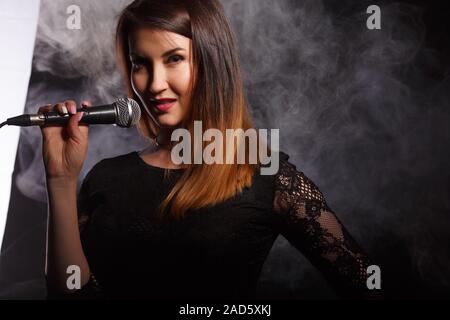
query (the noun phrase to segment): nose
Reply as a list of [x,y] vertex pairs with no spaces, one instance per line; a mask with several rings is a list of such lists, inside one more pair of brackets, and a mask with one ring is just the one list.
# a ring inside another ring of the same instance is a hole
[[163,66],[154,66],[152,75],[149,78],[149,88],[150,92],[154,95],[156,95],[160,92],[168,88],[168,83],[166,78],[166,74],[165,70]]

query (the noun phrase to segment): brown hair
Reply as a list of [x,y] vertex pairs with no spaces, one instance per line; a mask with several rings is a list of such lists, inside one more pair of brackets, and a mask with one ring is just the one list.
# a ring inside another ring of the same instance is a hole
[[[195,120],[202,121],[203,131],[212,128],[219,129],[225,138],[225,129],[245,129],[254,128],[249,114],[245,97],[239,63],[239,59],[235,41],[222,6],[218,0],[137,0],[126,7],[120,15],[117,27],[116,44],[118,63],[125,78],[129,97],[139,101],[132,89],[130,75],[131,67],[128,38],[133,29],[142,27],[170,31],[192,39],[193,73],[192,91],[190,108],[180,127],[187,129],[193,138]],[[234,159],[234,164],[190,164],[160,206],[160,213],[169,208],[173,217],[181,217],[190,209],[196,209],[213,205],[227,200],[251,185],[254,172],[260,165],[259,155],[257,164],[249,164],[247,160],[249,150],[246,138],[246,164],[237,164],[236,153],[239,141],[232,152]],[[156,127],[152,119],[143,112],[138,127],[141,134],[152,139],[157,136]],[[223,150],[223,155],[230,151]]]

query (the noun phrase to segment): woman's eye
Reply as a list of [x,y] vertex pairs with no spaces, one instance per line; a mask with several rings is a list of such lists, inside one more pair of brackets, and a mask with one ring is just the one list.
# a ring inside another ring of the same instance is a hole
[[168,62],[178,63],[179,62],[185,59],[183,58],[185,57],[183,57],[179,55],[173,55],[168,58]]
[[138,62],[132,62],[132,65],[134,69],[140,69],[142,66],[143,65]]
[[[142,70],[143,69],[147,66],[147,64],[145,60],[133,60],[131,61],[133,70],[138,71]],[[176,64],[184,60],[184,57],[179,55],[172,55],[167,59],[167,63],[172,64]]]
[[135,61],[130,61],[132,62],[132,66],[133,70],[136,70],[137,71],[142,69],[145,65],[146,64],[142,61],[138,60],[133,60]]

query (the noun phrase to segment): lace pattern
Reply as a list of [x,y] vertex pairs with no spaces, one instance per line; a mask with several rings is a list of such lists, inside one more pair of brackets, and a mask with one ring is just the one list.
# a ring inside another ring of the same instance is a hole
[[367,288],[367,268],[371,263],[369,259],[350,235],[334,213],[327,204],[321,191],[304,173],[297,171],[296,166],[287,161],[288,157],[285,153],[280,158],[280,169],[275,178],[274,212],[280,220],[280,232],[289,242],[303,253],[324,275],[340,296],[348,297],[359,297],[377,295]]
[[[345,297],[361,297],[376,298],[381,297],[381,292],[374,290],[369,290],[366,285],[367,275],[366,271],[371,262],[347,231],[335,214],[328,206],[322,193],[316,185],[290,162],[286,154],[280,152],[280,168],[274,179],[274,196],[272,206],[275,224],[275,228],[294,246],[300,251],[317,267],[340,296]],[[92,211],[88,199],[95,189],[91,185],[90,174],[85,180],[78,199],[79,227],[81,235],[89,224],[89,215]],[[104,298],[105,294],[93,274],[88,283],[75,293],[70,296],[74,298]]]

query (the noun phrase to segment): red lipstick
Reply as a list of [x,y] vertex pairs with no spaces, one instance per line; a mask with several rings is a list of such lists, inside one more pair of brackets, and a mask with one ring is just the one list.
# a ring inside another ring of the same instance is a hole
[[166,111],[168,110],[174,105],[177,100],[177,99],[170,98],[152,99],[154,98],[150,99],[150,100],[155,107],[159,110],[162,111]]

